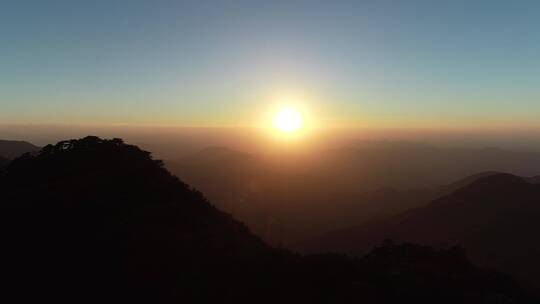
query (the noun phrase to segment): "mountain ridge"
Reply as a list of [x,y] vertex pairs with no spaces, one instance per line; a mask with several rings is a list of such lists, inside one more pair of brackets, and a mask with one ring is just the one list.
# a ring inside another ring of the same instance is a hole
[[523,178],[509,174],[500,173],[481,178],[464,187],[454,191],[433,201],[428,205],[409,210],[398,215],[356,227],[332,232],[298,246],[306,252],[316,252],[331,248],[336,251],[352,254],[364,254],[368,248],[384,239],[388,238],[442,248],[459,245],[469,254],[474,262],[508,272],[538,286],[535,274],[540,270],[540,264],[536,262],[534,252],[540,252],[540,247],[529,241],[526,235],[539,229],[536,218],[540,217],[540,185],[529,183]]
[[[160,161],[152,159],[150,153],[124,143],[121,139],[104,140],[94,136],[45,146],[38,154],[26,154],[14,160],[0,175],[1,210],[0,215],[0,232],[5,249],[3,275],[10,279],[4,287],[6,294],[16,295],[19,300],[51,299],[72,301],[97,301],[104,298],[121,301],[144,300],[159,303],[218,301],[242,303],[281,303],[293,301],[301,303],[348,303],[352,300],[391,304],[403,299],[419,303],[473,303],[499,297],[508,298],[517,303],[534,303],[527,293],[506,276],[473,266],[458,251],[436,250],[409,244],[386,244],[377,248],[368,257],[356,259],[333,254],[304,256],[268,246],[238,221],[212,206],[202,195],[169,173]],[[395,277],[396,270],[403,274]]]
[[0,140],[0,156],[8,159],[12,159],[17,157],[25,153],[30,152],[36,152],[41,148],[26,141],[10,140]]

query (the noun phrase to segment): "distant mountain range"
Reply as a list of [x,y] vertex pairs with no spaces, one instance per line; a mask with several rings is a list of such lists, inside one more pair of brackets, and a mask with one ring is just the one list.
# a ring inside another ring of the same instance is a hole
[[34,152],[39,150],[40,148],[30,143],[23,141],[0,140],[0,158],[8,159],[12,159],[21,155],[27,152]]
[[312,239],[299,246],[304,252],[320,252],[329,251],[353,254],[365,254],[369,248],[385,239],[412,242],[442,248],[457,245],[462,246],[466,252],[475,262],[511,273],[529,282],[535,286],[540,288],[540,280],[538,276],[540,272],[540,244],[535,239],[535,233],[540,231],[540,185],[531,182],[537,182],[538,178],[526,179],[508,174],[489,174],[485,176],[476,176],[467,180],[466,184],[450,193],[434,200],[429,204],[396,215],[378,219],[356,227],[334,231]]
[[230,213],[247,224],[252,230],[274,244],[289,245],[324,232],[349,227],[379,218],[390,216],[421,206],[469,183],[480,176],[494,172],[507,172],[522,176],[534,176],[540,172],[540,153],[517,152],[493,148],[482,149],[439,147],[418,143],[380,141],[352,143],[343,148],[295,154],[249,154],[221,147],[212,147],[175,160],[166,161],[167,168],[194,187],[204,192],[220,208]]

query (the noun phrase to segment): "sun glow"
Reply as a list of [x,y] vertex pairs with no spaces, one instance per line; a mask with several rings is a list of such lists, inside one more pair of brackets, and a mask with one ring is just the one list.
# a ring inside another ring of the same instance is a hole
[[296,110],[292,108],[282,108],[274,117],[273,122],[273,126],[278,130],[285,133],[292,133],[297,131],[302,128],[304,120],[301,114]]

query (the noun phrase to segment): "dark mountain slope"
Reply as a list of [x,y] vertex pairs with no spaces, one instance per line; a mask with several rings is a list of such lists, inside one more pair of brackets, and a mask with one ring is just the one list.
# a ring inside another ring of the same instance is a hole
[[34,300],[46,301],[95,302],[106,300],[119,302],[142,301],[154,303],[230,302],[239,303],[345,303],[362,301],[369,303],[394,303],[398,300],[420,303],[497,303],[501,299],[508,299],[516,303],[532,303],[519,287],[504,275],[481,269],[468,262],[459,252],[406,245],[387,244],[361,259],[352,259],[336,255],[301,256],[269,247],[248,231],[242,224],[215,208],[199,193],[191,189],[163,168],[161,162],[152,159],[149,153],[123,143],[120,139],[102,140],[95,136],[46,146],[38,155],[27,154],[13,161],[0,175],[1,208],[0,213],[0,236],[3,246],[2,275],[7,283],[2,286],[3,297],[16,296],[19,302]]
[[478,180],[482,178],[500,174],[500,172],[492,171],[484,171],[486,172],[482,172],[471,175],[451,183],[447,185],[442,186],[439,188],[440,194],[439,196],[441,196],[449,194],[464,187],[466,187],[470,185]]
[[[416,208],[427,205],[434,200],[447,195],[458,189],[465,187],[484,177],[494,175],[499,173],[489,171],[472,175],[449,184],[438,187],[406,190],[391,188],[384,188],[373,191],[366,192],[345,198],[338,196],[335,200],[339,202],[340,207],[339,212],[343,213],[343,217],[347,219],[347,223],[354,222],[375,221],[399,214],[410,209]],[[334,204],[328,203],[336,208]],[[327,201],[331,201],[330,197]]]
[[25,153],[30,152],[34,152],[39,150],[39,147],[27,142],[23,141],[0,140],[0,156],[6,158],[11,159],[19,156]]
[[[0,191],[3,195],[2,228],[15,232],[7,235],[16,245],[25,247],[30,263],[11,265],[34,274],[21,279],[35,277],[35,273],[47,273],[51,271],[66,277],[73,276],[83,280],[88,286],[72,286],[62,278],[57,281],[58,285],[68,284],[72,290],[83,291],[97,283],[103,288],[135,288],[131,283],[158,288],[160,295],[168,286],[160,284],[171,280],[168,276],[175,276],[179,283],[190,278],[182,276],[202,271],[210,275],[215,272],[211,264],[228,265],[240,257],[250,260],[272,253],[266,245],[233,218],[210,205],[201,194],[193,190],[163,169],[161,163],[150,158],[148,153],[134,146],[126,145],[120,140],[102,140],[92,136],[83,139],[61,142],[54,146],[47,146],[37,155],[26,154],[12,162],[7,168],[0,180]],[[125,286],[112,287],[118,282],[124,282]],[[184,290],[189,294],[197,290]],[[23,276],[25,271],[16,270]],[[43,280],[54,280],[43,276]],[[62,267],[51,266],[59,263]],[[66,266],[72,263],[72,268]]]
[[536,184],[540,184],[540,175],[536,176],[530,177],[525,178],[526,181],[530,183]]
[[540,286],[536,278],[540,272],[540,264],[537,259],[540,255],[540,245],[531,238],[540,228],[540,185],[528,183],[522,178],[507,174],[497,174],[478,179],[471,184],[437,200],[426,206],[411,210],[396,216],[373,222],[359,227],[333,232],[304,244],[304,249],[308,251],[334,250],[356,254],[365,253],[370,247],[387,238],[439,247],[446,247],[459,244],[464,248],[473,261],[515,274]]

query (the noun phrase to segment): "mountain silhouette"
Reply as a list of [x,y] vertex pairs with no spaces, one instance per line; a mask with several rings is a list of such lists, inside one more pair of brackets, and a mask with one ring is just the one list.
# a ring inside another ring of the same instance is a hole
[[449,194],[461,188],[466,187],[470,185],[478,180],[482,178],[500,174],[500,172],[492,171],[484,171],[486,172],[482,172],[471,175],[446,185],[440,187],[440,191],[439,195],[441,198],[441,196]]
[[6,158],[8,159],[12,159],[21,155],[28,152],[34,152],[39,150],[39,147],[25,141],[1,140],[0,141],[0,157]]
[[540,245],[531,239],[533,233],[540,230],[540,185],[528,182],[523,178],[508,174],[499,173],[483,177],[447,195],[433,201],[427,206],[416,208],[392,217],[385,218],[352,228],[332,232],[311,240],[302,245],[306,252],[315,252],[329,250],[354,254],[364,254],[375,244],[387,238],[443,248],[456,245],[462,246],[474,262],[513,274],[536,287],[540,287],[540,282],[537,276],[540,271],[538,256],[540,252]]
[[[248,260],[254,255],[258,256],[269,250],[263,242],[248,231],[246,227],[228,215],[216,209],[198,192],[191,189],[164,169],[161,162],[150,158],[150,154],[134,146],[126,145],[120,139],[104,140],[94,137],[87,137],[80,140],[66,141],[44,147],[38,155],[26,154],[12,161],[2,175],[0,191],[3,195],[3,226],[18,233],[13,241],[20,246],[29,246],[25,252],[40,252],[39,248],[44,245],[52,249],[31,257],[37,258],[28,271],[34,272],[33,267],[44,268],[39,273],[50,271],[61,272],[63,277],[72,276],[82,277],[77,273],[86,273],[84,280],[93,285],[99,280],[105,288],[111,288],[117,281],[126,282],[126,286],[133,287],[128,281],[143,282],[145,286],[151,285],[159,289],[162,280],[182,267],[185,275],[199,270],[211,274],[210,264],[196,263],[203,260],[222,265],[226,265],[241,256]],[[47,269],[51,262],[65,265],[59,269]],[[177,276],[178,286],[189,277]],[[65,266],[70,263],[78,266],[74,270]],[[74,291],[85,286],[70,286]],[[100,277],[98,271],[108,274]]]
[[162,162],[152,159],[150,153],[116,139],[106,140],[91,136],[46,146],[38,153],[27,153],[11,162],[0,174],[1,211],[0,228],[3,250],[4,297],[16,296],[18,301],[48,300],[76,302],[117,301],[145,301],[155,303],[233,302],[238,303],[348,303],[352,301],[372,303],[394,303],[399,300],[412,303],[535,303],[510,277],[474,266],[456,249],[440,250],[409,244],[385,243],[363,258],[351,258],[334,254],[304,256],[268,246],[234,218],[212,206],[201,193],[191,188],[163,168]]
[[395,215],[412,208],[423,206],[436,199],[460,188],[480,177],[498,172],[507,172],[522,176],[530,176],[540,172],[540,153],[512,151],[500,149],[457,148],[418,143],[385,141],[358,141],[350,140],[337,147],[283,154],[261,151],[244,152],[222,147],[212,147],[166,160],[166,167],[181,179],[200,190],[220,209],[230,213],[271,244],[287,246],[328,231],[347,228],[381,218]]
[[536,176],[530,177],[525,178],[526,181],[533,184],[540,184],[540,175]]

